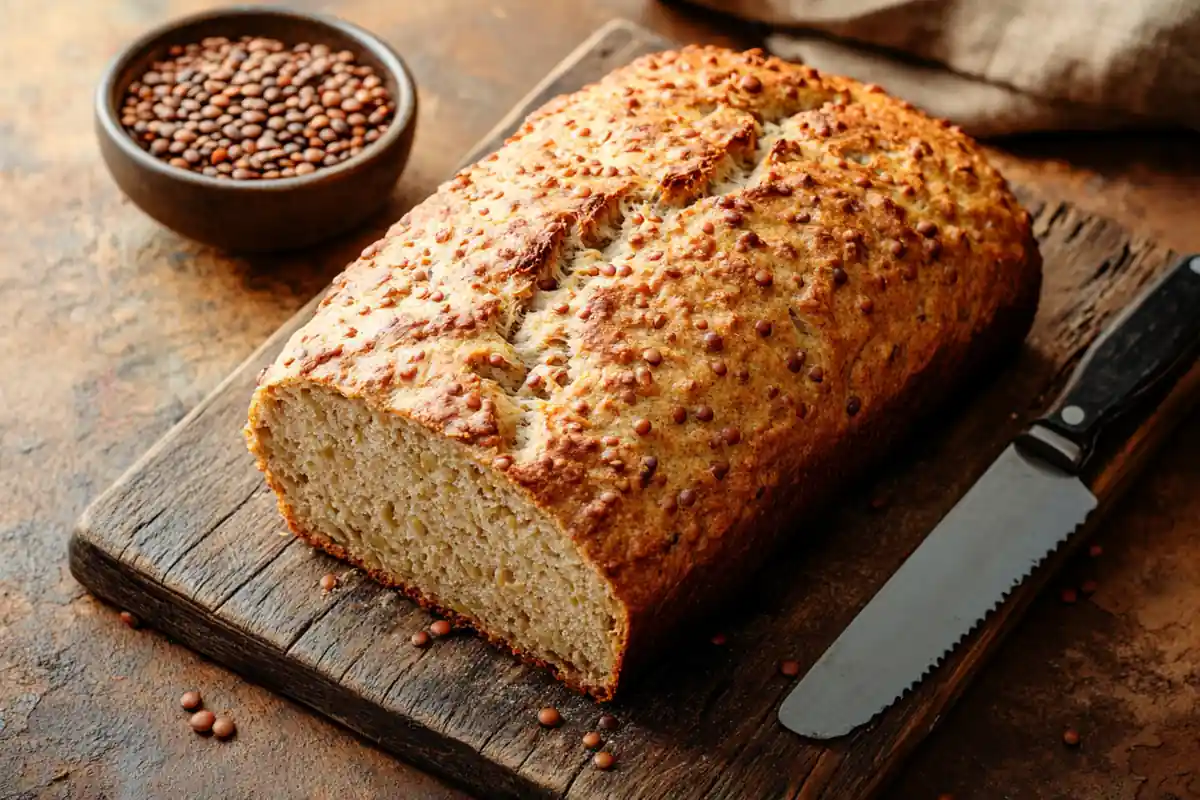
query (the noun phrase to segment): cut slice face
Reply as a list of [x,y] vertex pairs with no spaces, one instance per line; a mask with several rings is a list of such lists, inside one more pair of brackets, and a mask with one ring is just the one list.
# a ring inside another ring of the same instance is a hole
[[326,387],[301,384],[278,386],[256,402],[250,419],[259,450],[288,520],[314,543],[338,551],[383,579],[467,620],[526,656],[549,664],[575,685],[594,686],[608,684],[617,666],[620,610],[601,574],[582,558],[575,544],[525,496],[491,466],[478,465],[460,445],[396,415],[377,410]]

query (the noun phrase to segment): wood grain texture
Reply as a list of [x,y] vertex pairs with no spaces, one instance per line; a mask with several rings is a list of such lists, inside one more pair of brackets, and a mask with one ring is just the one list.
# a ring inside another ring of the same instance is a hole
[[[595,724],[598,707],[470,637],[454,637],[423,651],[410,647],[407,636],[430,621],[423,611],[278,532],[283,526],[241,443],[240,429],[255,375],[310,312],[303,309],[92,507],[72,542],[72,569],[98,595],[137,613],[152,625],[254,680],[310,705],[386,748],[488,796],[647,797],[863,797],[873,794],[942,715],[1066,554],[1061,552],[934,676],[875,723],[829,748],[806,742],[778,727],[773,715],[790,684],[775,667],[785,657],[810,665],[1059,383],[1092,337],[1171,257],[1165,250],[1063,204],[1041,204],[1027,195],[1047,265],[1042,307],[1026,348],[936,426],[920,431],[880,474],[870,494],[891,498],[886,511],[872,511],[861,486],[763,576],[757,591],[712,625],[729,637],[723,648],[702,642],[662,664],[615,707],[623,727],[609,738],[620,765],[612,772],[593,771],[578,738]],[[525,108],[586,82],[660,42],[620,26],[590,43],[586,53],[527,98]],[[1110,498],[1180,412],[1158,414],[1096,478]],[[538,729],[533,716],[546,703],[559,707],[567,722],[554,732]],[[316,583],[327,570],[340,574],[339,589],[322,594]],[[493,148],[511,125],[503,125],[483,145]]]

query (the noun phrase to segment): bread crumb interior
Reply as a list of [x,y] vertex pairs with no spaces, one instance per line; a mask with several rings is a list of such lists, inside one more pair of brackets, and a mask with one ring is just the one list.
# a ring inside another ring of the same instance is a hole
[[368,567],[383,572],[405,587],[418,587],[430,601],[474,620],[483,628],[585,685],[602,685],[611,680],[617,657],[619,606],[599,572],[582,557],[576,545],[504,477],[470,459],[462,447],[411,422],[319,385],[278,386],[263,400],[255,427],[271,473],[279,484],[295,518],[304,521],[308,533],[337,544]]

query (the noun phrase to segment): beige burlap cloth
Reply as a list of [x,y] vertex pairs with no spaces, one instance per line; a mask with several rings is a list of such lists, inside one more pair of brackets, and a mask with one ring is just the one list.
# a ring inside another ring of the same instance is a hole
[[882,86],[934,114],[954,121],[979,137],[1039,130],[1076,130],[1155,126],[1200,128],[1200,0],[693,0],[708,7],[772,26],[766,45],[774,54]]

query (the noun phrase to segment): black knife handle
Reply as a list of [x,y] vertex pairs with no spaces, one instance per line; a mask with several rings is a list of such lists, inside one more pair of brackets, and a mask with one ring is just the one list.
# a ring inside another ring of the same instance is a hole
[[1200,255],[1185,256],[1150,286],[1096,338],[1051,409],[1018,440],[1046,460],[1069,472],[1077,473],[1089,457],[1104,429],[1134,406],[1139,397],[1162,383],[1178,378],[1181,371],[1191,366],[1200,353]]

